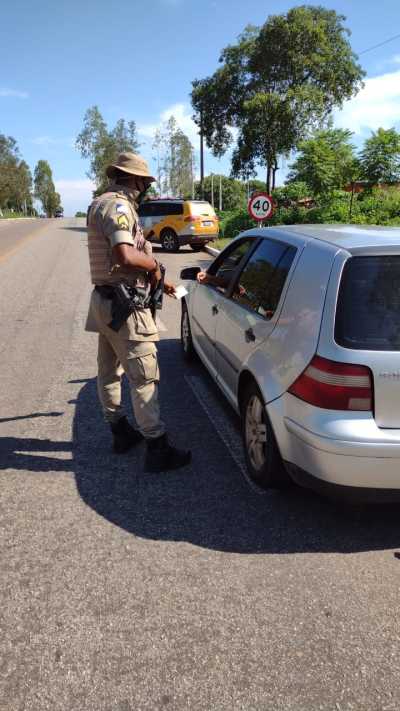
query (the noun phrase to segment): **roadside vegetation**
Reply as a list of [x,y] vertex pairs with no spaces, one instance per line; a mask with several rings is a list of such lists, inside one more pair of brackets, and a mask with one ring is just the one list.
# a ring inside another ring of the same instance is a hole
[[[274,215],[268,220],[268,225],[291,224],[347,223],[394,226],[400,226],[400,134],[393,129],[379,129],[367,139],[358,154],[351,143],[351,131],[329,127],[317,131],[307,140],[301,142],[295,159],[291,166],[286,185],[272,191],[275,207]],[[225,241],[233,238],[241,231],[255,226],[249,215],[245,206],[219,213],[221,238]]]
[[47,161],[40,160],[36,166],[33,180],[29,166],[21,157],[17,142],[13,137],[0,134],[0,219],[31,216],[37,216],[37,211],[34,207],[34,198],[38,199],[42,205],[43,212],[49,217],[53,216],[57,210],[61,208],[61,202],[60,195],[56,192],[52,177],[52,171]]

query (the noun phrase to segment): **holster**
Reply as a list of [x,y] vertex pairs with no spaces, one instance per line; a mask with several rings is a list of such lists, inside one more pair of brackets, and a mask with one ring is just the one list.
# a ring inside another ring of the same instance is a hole
[[150,301],[145,292],[123,283],[112,285],[96,286],[95,288],[103,298],[111,299],[111,312],[112,318],[108,326],[117,333],[122,326],[132,314],[135,310],[140,309],[149,308]]

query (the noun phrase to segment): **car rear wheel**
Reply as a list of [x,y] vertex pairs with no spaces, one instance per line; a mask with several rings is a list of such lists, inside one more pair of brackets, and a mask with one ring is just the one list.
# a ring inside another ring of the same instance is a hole
[[170,252],[174,252],[179,250],[179,242],[176,233],[172,229],[168,229],[163,232],[161,236],[161,243],[164,250]]
[[250,478],[255,484],[264,489],[273,488],[284,488],[290,483],[290,479],[284,467],[276,441],[261,394],[257,386],[253,381],[246,389],[241,400],[242,426],[242,433],[247,467]]
[[182,305],[181,328],[181,344],[183,356],[185,360],[189,362],[194,359],[196,354],[194,349],[191,331],[190,322],[187,306],[184,302]]

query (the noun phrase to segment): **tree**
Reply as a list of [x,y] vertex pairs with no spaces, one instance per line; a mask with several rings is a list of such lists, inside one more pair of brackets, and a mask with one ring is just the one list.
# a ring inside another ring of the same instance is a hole
[[31,211],[33,207],[32,196],[32,175],[28,164],[22,160],[18,165],[16,169],[16,180],[14,198],[17,209],[18,209],[24,212]]
[[316,131],[312,137],[299,143],[299,153],[291,168],[288,178],[289,181],[307,183],[313,195],[330,195],[334,189],[343,189],[347,183],[353,180],[357,165],[353,147],[350,142],[352,134],[349,130],[328,128]]
[[127,122],[123,119],[118,120],[114,128],[109,130],[97,106],[93,106],[86,111],[83,128],[76,140],[76,146],[83,157],[90,160],[90,168],[87,174],[96,184],[95,194],[100,194],[106,189],[108,182],[106,171],[107,166],[113,163],[121,152],[131,151],[138,152],[140,145],[137,138],[136,125],[134,121]]
[[275,189],[272,194],[275,202],[279,207],[289,207],[297,204],[299,200],[310,197],[312,192],[307,183],[300,181],[295,181],[293,182],[289,182],[283,186]]
[[155,153],[153,157],[156,163],[157,189],[160,196],[162,193],[166,178],[166,161],[167,139],[164,125],[158,128],[157,128],[154,134],[152,148]]
[[17,211],[25,212],[32,209],[32,197],[31,193],[32,185],[32,178],[29,167],[25,161],[21,160],[17,143],[14,138],[5,136],[0,133],[0,207],[6,208],[10,208]]
[[35,168],[34,177],[35,197],[41,201],[43,209],[47,216],[50,217],[54,216],[55,210],[61,206],[61,202],[60,195],[56,192],[52,176],[52,172],[49,163],[44,160],[39,160]]
[[289,10],[287,14],[271,16],[261,28],[247,27],[236,44],[227,47],[222,51],[220,59],[221,66],[211,77],[193,82],[192,101],[195,113],[193,118],[204,134],[207,144],[217,156],[222,155],[233,141],[232,128],[236,130],[237,139],[233,154],[232,173],[247,178],[255,173],[257,166],[266,167],[266,190],[274,187],[279,155],[287,156],[314,128],[322,126],[333,109],[356,94],[360,87],[364,73],[358,63],[347,38],[349,32],[344,25],[345,17],[323,7],[301,6]]
[[167,123],[158,128],[154,134],[153,149],[156,153],[155,158],[157,165],[157,180],[158,188],[160,195],[164,192],[175,197],[191,197],[192,193],[194,176],[194,152],[192,144],[184,132],[179,128],[175,118],[171,116]]
[[384,183],[400,182],[400,134],[393,128],[386,130],[380,127],[376,132],[372,132],[372,136],[365,141],[364,147],[360,155],[361,174],[364,179],[373,184]]
[[[219,188],[221,179],[222,205],[223,211],[230,211],[244,209],[246,205],[247,195],[246,184],[232,178],[224,176],[214,175],[213,178],[206,176],[204,180],[204,199],[212,204],[212,191],[214,194],[214,206],[219,207]],[[195,182],[195,195],[196,199],[202,199],[200,182]]]

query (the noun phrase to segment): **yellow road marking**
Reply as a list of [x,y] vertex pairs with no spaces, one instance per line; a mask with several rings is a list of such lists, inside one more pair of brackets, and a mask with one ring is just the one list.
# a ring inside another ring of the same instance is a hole
[[49,225],[45,225],[41,227],[35,232],[28,235],[19,242],[16,246],[12,248],[3,255],[0,255],[0,264],[4,262],[19,250],[23,246],[34,238],[41,234],[51,226]]

